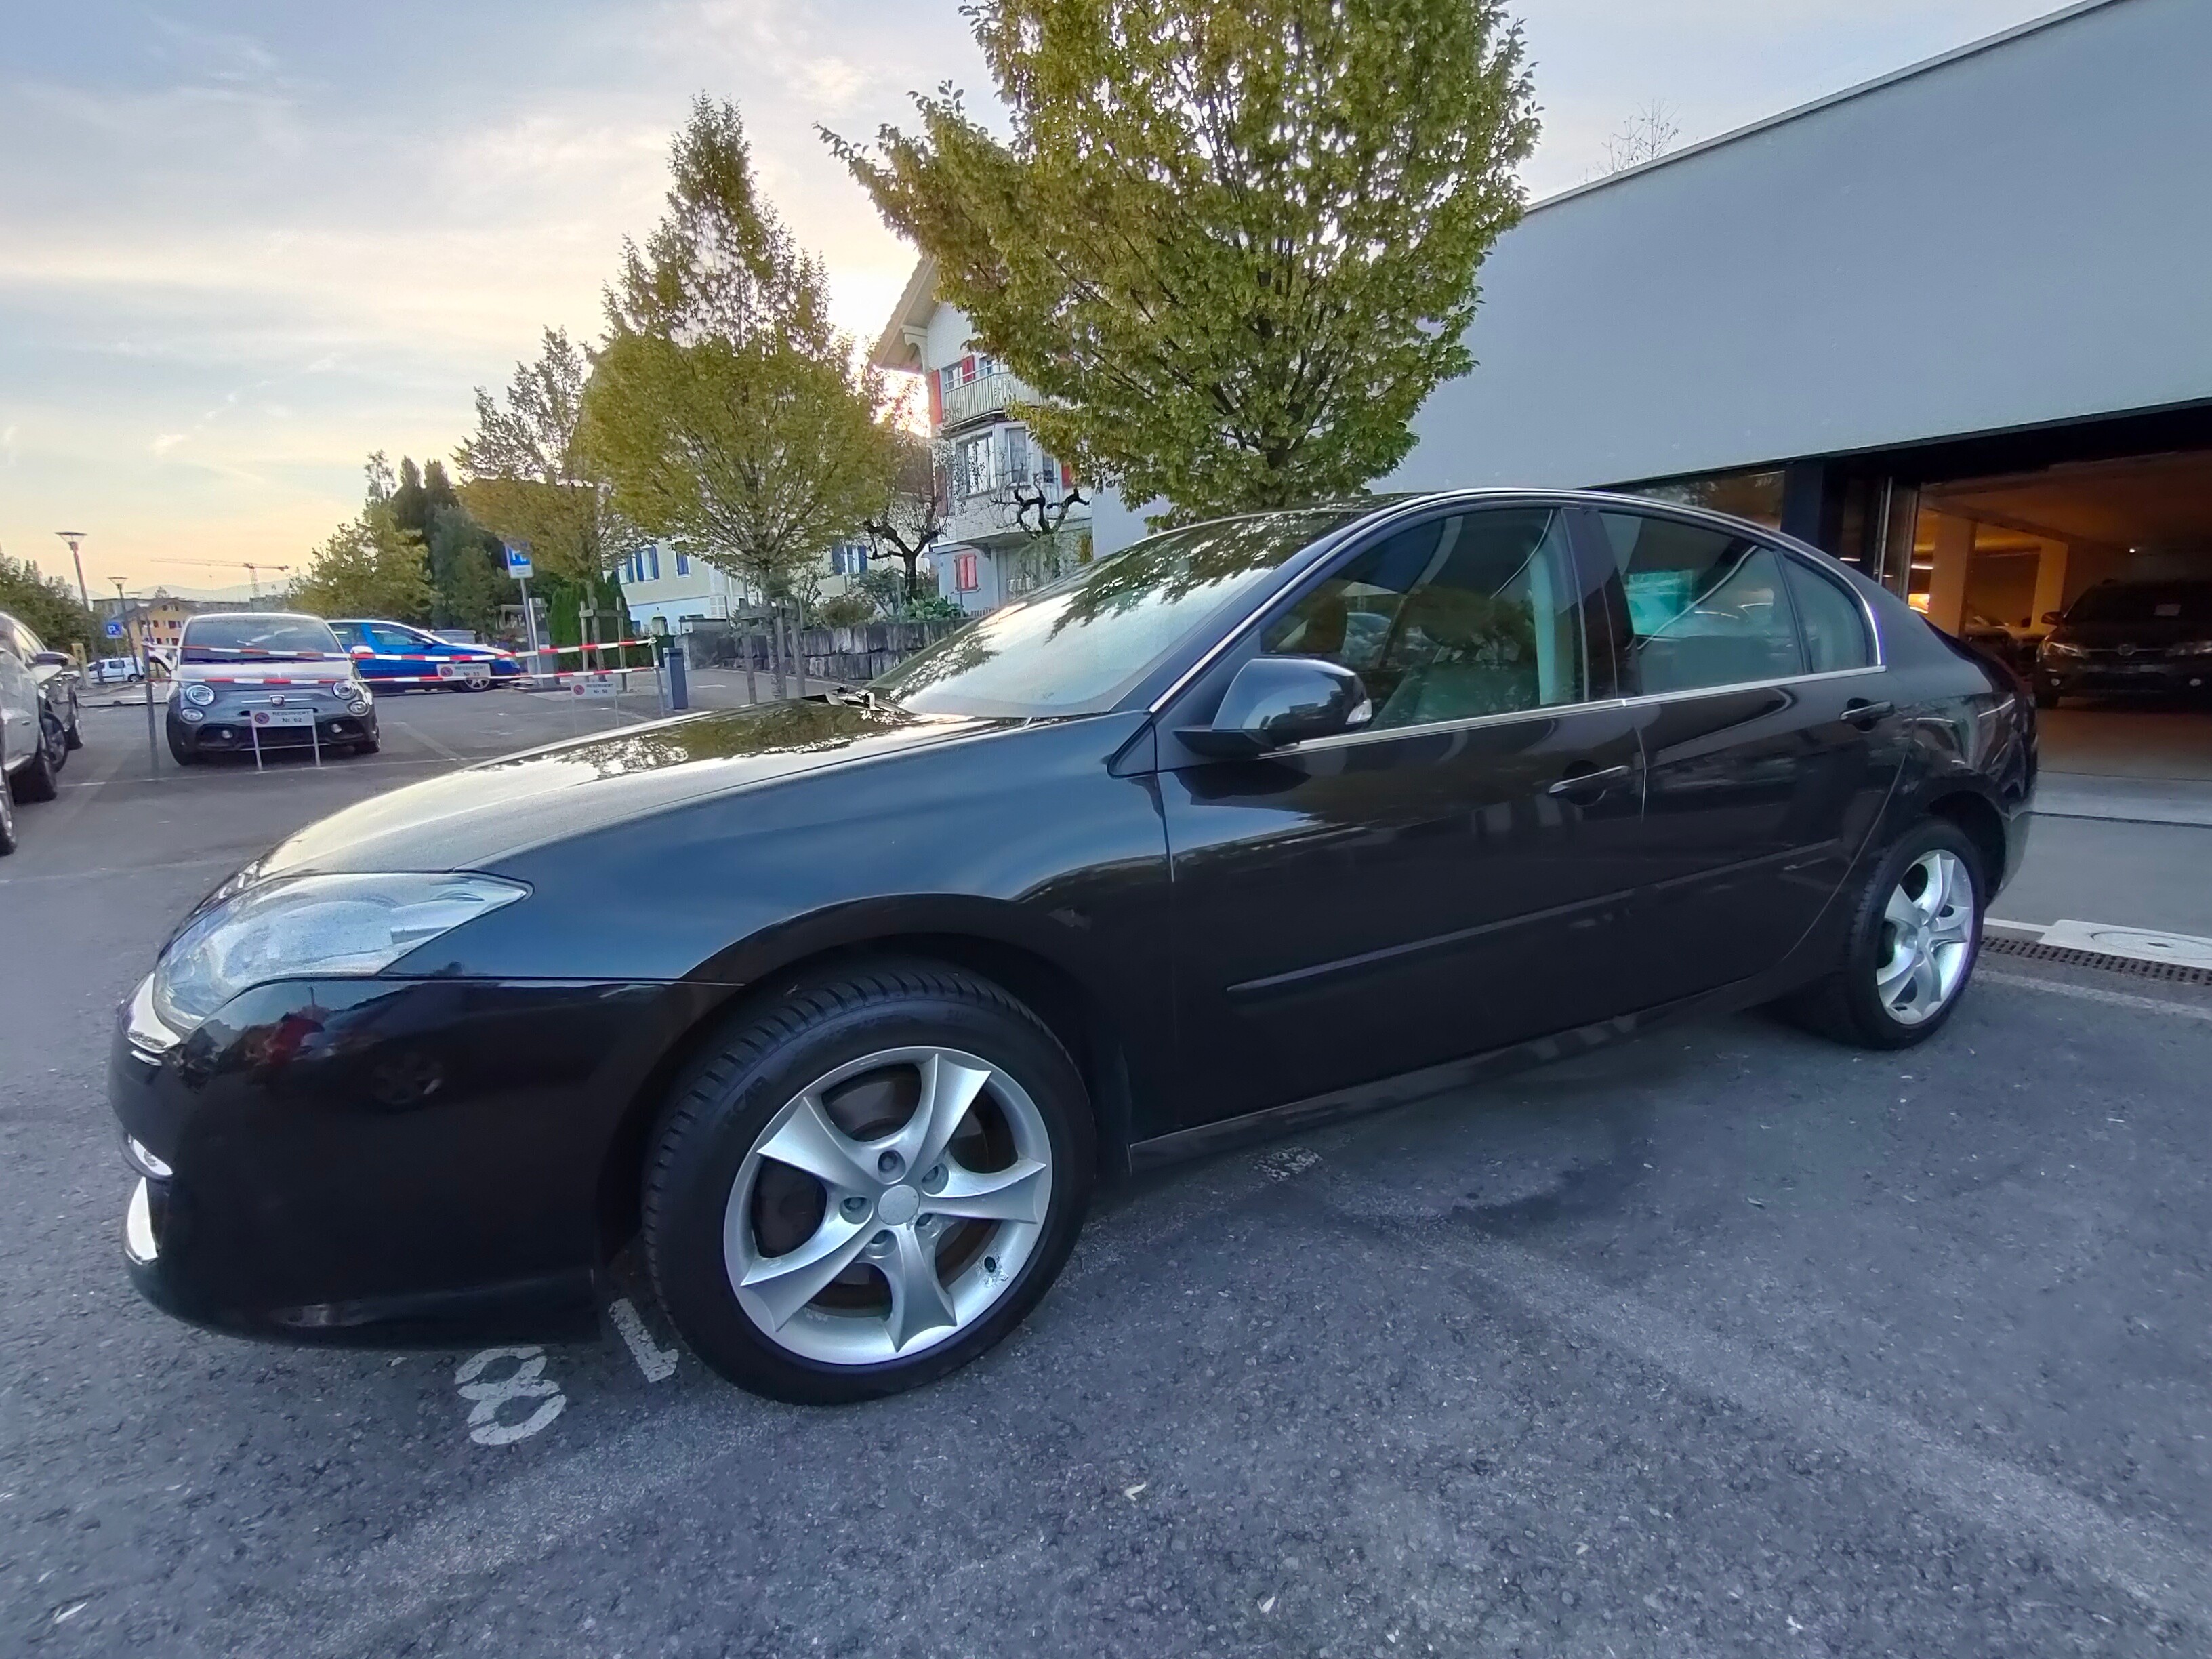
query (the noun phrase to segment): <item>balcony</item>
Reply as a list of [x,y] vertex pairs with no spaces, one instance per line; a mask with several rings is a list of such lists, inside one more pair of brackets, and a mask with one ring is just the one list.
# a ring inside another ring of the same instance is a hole
[[962,386],[945,386],[941,392],[942,428],[946,431],[1003,412],[1010,403],[1039,401],[1039,393],[1018,377],[1005,370],[994,370]]

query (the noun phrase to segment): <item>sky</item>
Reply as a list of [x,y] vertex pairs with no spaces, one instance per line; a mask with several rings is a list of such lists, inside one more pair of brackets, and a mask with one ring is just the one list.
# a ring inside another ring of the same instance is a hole
[[[69,575],[58,529],[81,530],[89,586],[217,589],[247,580],[244,562],[296,567],[359,504],[367,453],[448,457],[471,426],[473,387],[501,385],[550,324],[589,338],[623,238],[649,232],[661,204],[668,141],[697,92],[735,100],[745,116],[763,185],[802,243],[827,258],[840,324],[865,340],[879,331],[914,260],[816,136],[817,124],[853,137],[908,117],[908,94],[950,80],[988,104],[989,84],[955,0],[395,0],[350,6],[283,0],[173,0],[170,4],[0,0],[0,550]],[[2041,15],[2057,0],[1518,0],[1545,130],[1523,179],[1536,200],[1601,172],[1610,134],[1657,104],[1690,143]]]

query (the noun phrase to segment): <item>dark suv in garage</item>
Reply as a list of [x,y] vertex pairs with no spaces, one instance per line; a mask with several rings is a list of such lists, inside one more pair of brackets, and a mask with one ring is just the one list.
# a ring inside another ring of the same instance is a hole
[[2089,691],[2139,691],[2202,697],[2212,696],[2212,580],[2101,582],[2080,596],[2063,616],[2049,612],[2045,618],[2054,625],[2038,651],[2034,678],[2036,701],[2044,708],[2055,706],[2062,696]]

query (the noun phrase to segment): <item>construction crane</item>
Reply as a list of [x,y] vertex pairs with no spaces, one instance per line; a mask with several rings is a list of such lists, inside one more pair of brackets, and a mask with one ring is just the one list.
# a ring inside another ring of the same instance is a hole
[[269,568],[283,575],[295,568],[288,563],[270,563],[240,561],[176,559],[159,559],[149,562],[160,564],[191,566],[198,568],[242,568],[248,571],[254,599],[259,599],[259,571]]

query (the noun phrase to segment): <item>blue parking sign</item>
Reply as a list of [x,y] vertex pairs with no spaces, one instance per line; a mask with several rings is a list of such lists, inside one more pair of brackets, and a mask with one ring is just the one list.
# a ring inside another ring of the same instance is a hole
[[534,574],[529,543],[505,545],[507,573],[511,578],[527,579]]
[[105,623],[104,632],[107,638],[120,638],[124,636],[125,629],[121,620],[111,619]]

